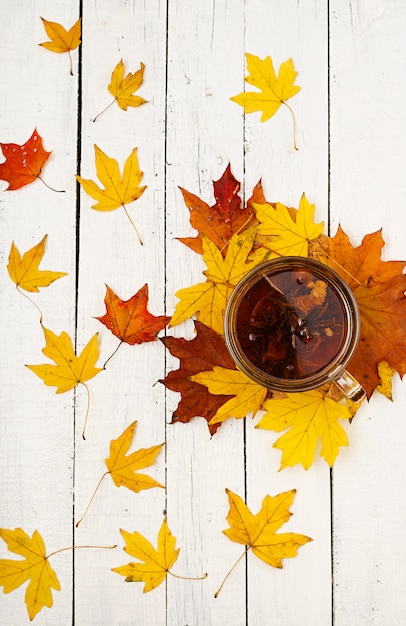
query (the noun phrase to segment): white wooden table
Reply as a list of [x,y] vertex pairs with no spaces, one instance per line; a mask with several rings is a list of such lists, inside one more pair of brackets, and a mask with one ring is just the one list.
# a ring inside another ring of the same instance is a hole
[[[102,356],[108,356],[118,343],[93,317],[103,315],[106,283],[125,300],[148,282],[151,312],[173,314],[176,290],[201,281],[202,259],[174,238],[194,234],[178,185],[212,204],[212,181],[219,178],[228,163],[248,194],[261,177],[267,199],[296,207],[304,191],[333,234],[340,222],[356,245],[365,234],[383,228],[385,259],[405,259],[406,181],[405,0],[232,0],[133,0],[3,0],[1,7],[1,85],[0,142],[24,143],[36,126],[52,155],[45,169],[47,182],[67,191],[56,195],[38,181],[15,192],[0,191],[1,241],[1,418],[0,527],[40,531],[50,552],[71,544],[120,545],[116,550],[79,550],[57,554],[52,562],[62,584],[52,609],[43,609],[35,619],[37,625],[236,626],[361,626],[403,626],[406,622],[406,529],[405,384],[395,377],[393,403],[376,393],[347,428],[350,446],[342,450],[332,470],[319,458],[307,472],[298,466],[278,472],[280,453],[272,447],[275,433],[254,429],[251,420],[228,420],[212,439],[202,418],[187,424],[169,424],[179,396],[156,382],[178,364],[160,342],[121,347],[107,370],[89,382],[92,396],[86,442],[81,437],[87,399],[83,388],[57,396],[23,365],[43,362],[43,338],[36,310],[18,294],[5,269],[12,239],[23,252],[49,234],[43,268],[69,272],[35,297],[48,327],[76,338],[79,351],[96,331],[100,331]],[[294,515],[286,528],[314,538],[278,571],[251,556],[234,571],[217,600],[212,595],[241,550],[223,535],[228,509],[225,487],[245,497],[252,510],[258,510],[265,495],[296,488]],[[272,57],[276,66],[292,56],[302,89],[294,101],[298,150],[293,150],[291,120],[286,108],[262,125],[258,114],[246,115],[229,98],[244,89],[245,52]],[[130,209],[146,244],[140,247],[123,212],[100,213],[90,210],[91,198],[76,189],[75,173],[94,179],[94,142],[121,164],[136,146],[148,190]],[[176,571],[195,577],[207,571],[209,578],[197,583],[170,578],[148,595],[109,570],[130,560],[123,551],[119,529],[137,530],[154,542],[165,510],[181,551]],[[81,527],[74,527],[104,469],[109,444],[132,420],[138,420],[137,440],[141,448],[165,441],[165,451],[152,473],[167,486],[135,494],[105,481]],[[145,62],[145,80],[140,92],[150,103],[123,113],[116,105],[94,123],[90,120],[111,100],[106,88],[112,70],[122,56],[128,72]],[[68,59],[37,46],[46,39],[40,16],[70,26],[83,16],[83,45],[73,53],[74,77],[69,75]],[[0,598],[0,623],[5,626],[29,624],[22,588]],[[191,324],[168,330],[175,336],[193,337]],[[11,558],[3,543],[0,557]]]

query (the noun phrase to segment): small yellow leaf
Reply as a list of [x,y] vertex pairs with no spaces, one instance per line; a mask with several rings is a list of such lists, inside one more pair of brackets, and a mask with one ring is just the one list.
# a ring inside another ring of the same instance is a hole
[[61,53],[68,52],[77,48],[81,42],[81,19],[79,18],[75,24],[67,31],[61,24],[49,21],[41,17],[45,30],[50,40],[50,41],[39,44],[41,46],[56,53]]
[[255,414],[261,407],[269,390],[258,384],[248,377],[242,371],[228,369],[218,366],[214,366],[213,370],[199,373],[189,378],[194,382],[206,386],[211,394],[218,395],[233,395],[234,397],[221,406],[208,424],[214,424],[222,422],[231,417],[239,419],[244,417],[249,413]]
[[331,468],[339,452],[340,446],[348,446],[347,434],[337,420],[351,418],[351,413],[346,405],[337,402],[316,390],[306,392],[287,394],[286,398],[280,399],[272,398],[265,401],[262,405],[266,412],[255,427],[277,432],[286,431],[272,446],[283,451],[280,469],[300,463],[307,470],[313,463],[318,442],[321,441],[321,449],[320,454]]
[[172,567],[177,560],[180,549],[175,549],[176,539],[172,534],[167,524],[166,517],[163,522],[158,534],[157,549],[142,535],[135,531],[131,533],[121,529],[120,531],[125,541],[126,545],[124,549],[127,553],[136,558],[138,562],[131,562],[111,570],[125,577],[125,582],[144,582],[144,593],[153,590],[163,582]]
[[140,69],[134,73],[128,73],[124,78],[124,65],[122,59],[121,59],[113,71],[110,84],[108,86],[108,90],[122,110],[126,111],[129,106],[137,107],[147,102],[146,100],[138,96],[133,95],[140,87],[143,82],[143,75],[145,67],[144,63],[140,63]]
[[0,529],[0,536],[6,543],[10,551],[23,557],[23,559],[0,559],[0,584],[3,588],[5,593],[10,593],[29,580],[25,595],[25,601],[30,620],[34,619],[37,614],[44,606],[51,608],[53,604],[52,589],[60,591],[60,584],[55,572],[51,567],[45,552],[44,542],[38,531],[34,531],[32,538],[20,528],[13,529]]
[[376,387],[377,391],[379,392],[392,401],[393,400],[392,393],[392,379],[394,371],[387,361],[381,361],[378,365],[378,375],[381,380],[381,384]]
[[32,365],[26,366],[44,381],[45,385],[57,387],[56,393],[63,393],[72,389],[80,383],[83,383],[97,375],[103,369],[95,367],[99,354],[97,333],[92,337],[79,356],[75,355],[71,339],[67,333],[63,332],[58,336],[48,329],[43,326],[43,330],[46,344],[42,351],[45,356],[54,361],[54,364]]
[[39,270],[38,267],[43,258],[47,236],[46,234],[41,241],[35,246],[21,255],[13,241],[11,248],[7,267],[11,280],[20,288],[29,292],[38,292],[39,288],[48,286],[53,282],[67,273],[63,272],[55,272],[47,270]]

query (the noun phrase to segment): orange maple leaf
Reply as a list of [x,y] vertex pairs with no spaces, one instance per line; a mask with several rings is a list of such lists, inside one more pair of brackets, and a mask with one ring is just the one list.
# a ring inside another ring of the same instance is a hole
[[163,315],[159,316],[155,316],[147,310],[148,300],[148,286],[146,283],[138,292],[129,299],[125,301],[119,298],[107,284],[105,297],[106,311],[105,315],[96,318],[103,324],[120,340],[120,344],[125,343],[132,345],[139,344],[156,340],[158,334],[169,322],[171,318]]
[[359,247],[353,247],[346,233],[339,227],[336,235],[328,240],[328,253],[319,252],[319,258],[341,275],[351,288],[358,303],[361,321],[360,339],[356,352],[347,369],[365,387],[368,398],[381,382],[378,370],[379,363],[384,360],[402,377],[406,372],[406,336],[405,332],[406,320],[406,275],[402,273],[406,265],[406,261],[382,261],[381,254],[384,242],[380,231],[365,236]]
[[203,254],[202,235],[211,240],[222,251],[223,257],[227,253],[227,243],[235,233],[240,233],[252,226],[256,220],[253,203],[265,203],[261,182],[254,188],[252,196],[244,207],[239,193],[241,185],[233,175],[229,164],[220,179],[213,182],[215,204],[211,207],[197,196],[180,187],[185,203],[190,212],[190,223],[199,233],[197,237],[178,238],[180,241],[199,254]]
[[31,183],[38,178],[44,183],[40,175],[43,167],[52,152],[46,152],[43,146],[41,137],[35,128],[30,138],[25,143],[21,145],[13,143],[0,143],[1,149],[6,161],[0,164],[0,179],[7,181],[9,185],[6,191],[15,190]]
[[45,30],[50,40],[39,44],[41,46],[52,52],[59,53],[63,53],[67,52],[69,56],[70,66],[70,74],[73,75],[72,60],[70,52],[78,47],[81,42],[81,19],[80,17],[68,31],[60,23],[49,21],[41,17]]

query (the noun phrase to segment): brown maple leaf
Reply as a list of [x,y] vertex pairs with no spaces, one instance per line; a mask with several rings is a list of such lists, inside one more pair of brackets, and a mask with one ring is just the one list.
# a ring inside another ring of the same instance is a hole
[[41,137],[35,128],[30,138],[25,143],[21,145],[13,143],[0,143],[1,150],[6,160],[0,164],[0,179],[10,183],[5,191],[16,190],[31,183],[38,178],[47,186],[40,175],[43,167],[51,153],[46,151],[43,146]]
[[110,330],[120,341],[119,347],[122,343],[127,343],[131,345],[139,344],[156,340],[158,334],[169,322],[171,318],[163,315],[159,316],[155,316],[147,310],[148,300],[148,286],[146,283],[138,292],[129,299],[125,301],[119,298],[107,284],[105,299],[106,311],[105,315],[96,318]]
[[[172,355],[180,359],[180,368],[169,372],[165,379],[160,381],[170,390],[181,393],[181,399],[172,417],[172,424],[179,421],[187,424],[193,417],[203,417],[209,422],[223,404],[232,398],[232,396],[211,394],[205,386],[191,381],[190,377],[200,372],[212,370],[215,365],[230,369],[235,369],[235,365],[225,345],[223,338],[214,331],[200,322],[195,321],[196,336],[190,341],[183,338],[167,337],[161,339]],[[214,434],[220,424],[209,425],[210,432]]]
[[406,372],[406,299],[405,295],[406,285],[406,276],[403,272],[406,261],[383,261],[380,256],[384,243],[381,231],[366,235],[359,246],[353,247],[346,233],[340,227],[336,235],[328,240],[328,253],[320,251],[319,258],[341,275],[351,288],[358,303],[361,321],[360,339],[356,352],[347,369],[365,387],[368,398],[381,382],[378,371],[378,363],[385,361],[402,377]]
[[180,241],[199,254],[203,254],[202,239],[202,234],[212,241],[226,255],[227,245],[233,234],[242,232],[254,224],[256,220],[252,202],[261,203],[265,202],[260,181],[255,187],[252,196],[245,207],[242,206],[242,201],[239,193],[241,185],[233,175],[229,164],[220,179],[213,182],[215,204],[211,207],[197,196],[180,187],[185,203],[190,212],[190,223],[199,233],[197,237],[178,238]]

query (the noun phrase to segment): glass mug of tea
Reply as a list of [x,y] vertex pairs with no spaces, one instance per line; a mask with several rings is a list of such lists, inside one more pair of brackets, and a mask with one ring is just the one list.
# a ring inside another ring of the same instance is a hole
[[349,287],[335,271],[315,259],[303,257],[281,257],[264,262],[248,272],[233,289],[227,304],[224,321],[225,341],[231,356],[238,367],[250,378],[269,389],[290,393],[311,390],[334,380],[345,396],[359,402],[365,395],[364,389],[345,369],[357,346],[360,329],[360,319],[357,303]]

